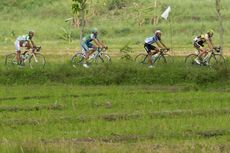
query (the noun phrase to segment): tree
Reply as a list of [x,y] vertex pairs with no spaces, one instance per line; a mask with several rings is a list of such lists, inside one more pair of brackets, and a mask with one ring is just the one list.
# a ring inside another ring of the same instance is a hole
[[221,0],[216,0],[216,9],[219,22],[219,26],[220,36],[220,45],[223,50],[224,39],[223,34],[224,36],[224,30],[222,20],[221,11],[220,13],[221,9]]
[[85,25],[85,16],[87,12],[87,0],[71,0],[73,1],[72,5],[72,9],[74,16],[75,16],[80,19],[80,39],[81,41],[83,36]]

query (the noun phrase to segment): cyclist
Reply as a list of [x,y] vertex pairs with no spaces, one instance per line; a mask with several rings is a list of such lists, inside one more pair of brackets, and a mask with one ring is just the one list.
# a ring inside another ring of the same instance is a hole
[[214,31],[212,30],[210,30],[206,33],[195,37],[193,41],[193,45],[198,51],[198,56],[195,60],[196,63],[199,64],[200,64],[201,61],[203,61],[202,56],[203,58],[206,54],[207,53],[204,47],[204,43],[208,42],[207,43],[209,48],[211,51],[214,47],[213,42],[212,44],[212,39],[211,39],[214,33]]
[[[168,50],[170,49],[166,47],[166,45],[162,42],[161,37],[162,32],[160,30],[156,30],[154,34],[154,36],[146,38],[145,41],[144,47],[146,51],[148,54],[148,58],[149,68],[150,68],[154,67],[152,65],[152,56],[158,53],[159,52],[159,48],[166,48]],[[151,45],[154,43],[156,43],[158,47]],[[152,52],[150,51],[155,50]]]
[[[88,60],[90,55],[94,53],[98,48],[107,48],[98,38],[98,32],[97,28],[93,28],[90,34],[85,36],[82,40],[81,42],[81,46],[82,48],[85,52],[85,58],[83,64],[84,67],[88,68],[89,66],[87,64],[87,60]],[[91,43],[94,42],[94,44]]]
[[[20,59],[21,53],[21,47],[26,47],[27,49],[34,48],[35,46],[35,45],[32,39],[34,35],[34,32],[33,31],[29,31],[28,34],[20,36],[17,37],[15,42],[16,54],[17,63],[20,65],[21,63],[21,57]],[[22,54],[24,54],[28,51],[26,51]]]

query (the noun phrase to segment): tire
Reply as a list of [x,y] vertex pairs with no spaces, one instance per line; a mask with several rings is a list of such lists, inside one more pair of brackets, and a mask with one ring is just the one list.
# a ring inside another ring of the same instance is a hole
[[164,53],[165,60],[166,58],[166,63],[169,64],[175,63],[174,62],[174,57],[171,55],[166,53],[165,55]]
[[17,65],[16,53],[12,53],[7,55],[6,54],[5,61],[5,66],[8,68],[15,67],[15,65]]
[[148,61],[147,54],[141,53],[139,54],[135,57],[135,62],[139,64],[147,64]]
[[185,63],[187,66],[196,65],[195,61],[194,61],[196,57],[197,59],[197,54],[188,54],[190,55],[186,56],[185,61]]
[[41,54],[39,53],[35,53],[35,57],[37,58],[34,58],[34,56],[31,56],[29,59],[29,64],[31,69],[37,69],[44,68],[44,67],[46,63],[45,57]]
[[224,57],[220,54],[214,54],[210,57],[209,61],[209,65],[212,66],[217,65],[221,65],[225,63],[225,61]]
[[111,63],[111,58],[108,54],[104,53],[102,53],[97,57],[96,62],[96,63],[100,63],[109,64]]
[[71,62],[73,67],[76,67],[83,64],[84,58],[83,54],[81,53],[77,53],[72,57]]
[[161,55],[157,57],[155,57],[157,58],[153,60],[153,63],[154,65],[159,64],[157,65],[162,64],[166,64],[167,62],[165,57]]

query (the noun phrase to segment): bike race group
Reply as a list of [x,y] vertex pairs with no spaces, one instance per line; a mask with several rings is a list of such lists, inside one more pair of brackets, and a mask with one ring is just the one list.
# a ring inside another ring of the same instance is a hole
[[[214,32],[211,28],[210,30],[209,30],[205,33],[197,36],[193,39],[192,44],[197,51],[196,52],[196,56],[193,60],[192,63],[198,65],[209,65],[207,58],[208,53],[214,49],[216,48],[213,43],[212,39]],[[84,36],[80,43],[80,44],[84,57],[83,57],[81,65],[86,68],[89,68],[88,61],[90,57],[93,53],[99,49],[105,49],[109,48],[98,38],[98,30],[97,28],[93,28],[89,34]],[[144,48],[147,53],[145,59],[148,64],[148,68],[153,68],[154,66],[153,57],[156,57],[160,51],[160,49],[165,49],[163,50],[169,51],[170,49],[163,42],[161,37],[162,35],[162,31],[158,29],[153,32],[153,34],[151,37],[147,37],[144,41]],[[15,42],[16,56],[16,64],[19,66],[23,66],[23,56],[25,56],[27,52],[31,52],[33,53],[37,47],[34,42],[33,39],[35,33],[34,31],[30,31],[25,35],[19,36],[17,37]],[[21,50],[22,47],[27,49],[23,53]],[[208,47],[204,48],[206,43]]]

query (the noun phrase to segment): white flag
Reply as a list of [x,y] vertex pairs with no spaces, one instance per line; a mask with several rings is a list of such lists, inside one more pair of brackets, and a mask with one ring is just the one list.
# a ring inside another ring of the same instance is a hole
[[169,5],[168,8],[162,13],[161,17],[165,19],[166,20],[167,20],[170,10],[171,12],[171,7]]

